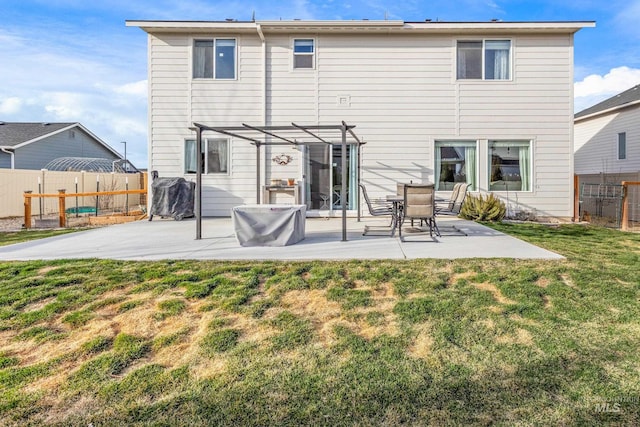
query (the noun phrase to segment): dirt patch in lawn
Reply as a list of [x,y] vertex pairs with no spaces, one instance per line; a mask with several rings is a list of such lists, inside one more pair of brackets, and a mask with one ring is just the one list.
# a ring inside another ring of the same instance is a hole
[[501,304],[515,304],[515,301],[506,298],[496,286],[492,284],[487,282],[481,283],[474,283],[473,286],[481,290],[490,292],[493,296],[496,301]]

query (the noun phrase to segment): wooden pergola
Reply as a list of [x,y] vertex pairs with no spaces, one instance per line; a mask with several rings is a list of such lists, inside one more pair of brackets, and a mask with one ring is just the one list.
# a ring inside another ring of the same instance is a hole
[[[265,146],[293,146],[325,144],[332,145],[340,144],[342,148],[342,183],[341,194],[347,194],[347,162],[346,149],[348,145],[356,145],[358,156],[357,185],[360,181],[360,157],[361,147],[364,143],[354,132],[355,125],[349,125],[343,121],[338,125],[301,125],[294,123],[282,126],[255,126],[244,123],[240,126],[211,126],[199,123],[193,123],[196,134],[196,153],[202,153],[202,136],[204,132],[212,132],[229,136],[248,142],[256,147],[256,203],[260,205],[261,185],[260,181],[261,169],[261,158],[260,147]],[[195,209],[196,223],[196,240],[201,239],[202,223],[202,162],[197,160]],[[342,241],[347,241],[347,203],[342,203]]]

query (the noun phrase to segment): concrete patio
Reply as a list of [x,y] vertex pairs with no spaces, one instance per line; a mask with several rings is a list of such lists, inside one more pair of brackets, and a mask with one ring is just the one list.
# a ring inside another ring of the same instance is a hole
[[[473,222],[454,218],[442,218],[437,221],[444,235],[433,242],[427,234],[406,233],[407,241],[403,242],[397,237],[362,235],[365,224],[374,225],[386,224],[377,219],[366,218],[359,222],[354,218],[347,219],[348,241],[341,241],[341,218],[307,218],[305,239],[295,245],[280,247],[241,247],[237,242],[230,218],[202,218],[202,240],[195,240],[195,219],[179,221],[158,218],[151,221],[142,221],[93,229],[44,239],[0,247],[0,260],[22,260],[92,258],[131,260],[193,259],[204,260],[344,260],[349,259],[492,258],[543,259],[564,259],[559,255]],[[454,223],[460,229],[464,230],[469,236],[449,234],[445,231]]]

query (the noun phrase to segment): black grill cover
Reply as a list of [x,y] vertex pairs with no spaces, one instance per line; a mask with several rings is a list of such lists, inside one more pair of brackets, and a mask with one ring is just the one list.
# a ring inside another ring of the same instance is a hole
[[150,214],[150,219],[155,215],[163,217],[171,217],[177,220],[194,216],[194,203],[195,183],[187,181],[183,178],[179,177],[169,177],[165,178],[157,178],[152,181],[152,204]]

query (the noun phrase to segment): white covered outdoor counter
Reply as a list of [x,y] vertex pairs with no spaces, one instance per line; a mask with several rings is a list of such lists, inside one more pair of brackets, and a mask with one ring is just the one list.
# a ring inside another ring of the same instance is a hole
[[237,239],[241,246],[284,246],[294,244],[305,238],[305,227],[306,205],[286,205],[262,204],[260,205],[243,205],[232,208],[232,220]]

